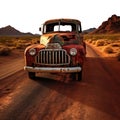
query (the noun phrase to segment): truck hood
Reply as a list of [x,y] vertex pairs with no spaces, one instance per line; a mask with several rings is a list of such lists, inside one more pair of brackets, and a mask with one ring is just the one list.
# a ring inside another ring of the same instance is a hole
[[51,33],[42,35],[40,39],[40,44],[44,44],[43,45],[47,46],[48,43],[58,43],[62,46],[66,44],[68,43],[66,42],[71,42],[69,41],[74,40],[74,42],[78,40],[76,38],[77,34],[74,32],[70,33],[72,32],[68,33],[70,32],[63,32],[65,33],[60,32],[62,33],[58,32],[60,33],[56,32],[55,33]]

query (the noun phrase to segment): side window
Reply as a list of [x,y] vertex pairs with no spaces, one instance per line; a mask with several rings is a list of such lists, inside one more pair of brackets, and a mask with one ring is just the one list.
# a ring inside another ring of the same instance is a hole
[[82,32],[81,25],[78,25],[78,30],[80,34]]

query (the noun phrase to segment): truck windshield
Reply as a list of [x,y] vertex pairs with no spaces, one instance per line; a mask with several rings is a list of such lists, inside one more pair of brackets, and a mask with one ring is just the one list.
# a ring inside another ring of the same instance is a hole
[[44,25],[44,33],[53,32],[58,32],[56,31],[63,32],[69,32],[76,31],[77,26],[76,28],[77,25],[73,23],[63,23],[63,22],[59,24],[58,22],[56,23],[52,23]]

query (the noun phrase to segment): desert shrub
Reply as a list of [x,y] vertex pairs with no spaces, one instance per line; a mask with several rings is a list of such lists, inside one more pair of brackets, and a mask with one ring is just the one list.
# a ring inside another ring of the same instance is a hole
[[111,41],[107,40],[105,40],[104,46],[111,44]]
[[113,47],[107,46],[106,46],[103,51],[104,51],[104,52],[109,54],[114,52],[112,48]]
[[92,43],[94,46],[96,43],[96,41],[93,40]]
[[40,42],[40,40],[38,39],[34,39],[30,42],[33,44],[41,43]]
[[6,56],[10,54],[11,53],[11,49],[7,47],[1,47],[0,50],[0,55],[2,56]]
[[87,40],[88,43],[92,43],[92,40],[90,39]]
[[5,45],[9,47],[14,46],[15,46],[14,42],[6,42],[6,44]]
[[111,46],[114,47],[120,47],[120,43],[112,43]]
[[17,49],[24,49],[26,47],[25,44],[21,43],[17,43],[16,46]]
[[104,40],[97,40],[96,42],[96,46],[104,46],[105,42]]

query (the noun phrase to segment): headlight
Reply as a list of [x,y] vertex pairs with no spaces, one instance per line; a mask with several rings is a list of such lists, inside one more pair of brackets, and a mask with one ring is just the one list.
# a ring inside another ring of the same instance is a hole
[[75,56],[77,53],[77,49],[75,48],[71,48],[70,51],[70,55]]
[[36,49],[32,48],[29,50],[29,54],[32,56],[36,54]]

